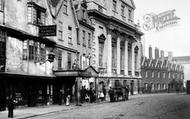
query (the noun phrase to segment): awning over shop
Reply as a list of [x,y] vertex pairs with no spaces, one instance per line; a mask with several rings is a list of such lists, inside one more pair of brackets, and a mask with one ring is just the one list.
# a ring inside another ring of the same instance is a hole
[[54,75],[57,77],[71,76],[74,77],[98,77],[98,72],[91,66],[90,66],[84,70],[60,70],[54,71]]

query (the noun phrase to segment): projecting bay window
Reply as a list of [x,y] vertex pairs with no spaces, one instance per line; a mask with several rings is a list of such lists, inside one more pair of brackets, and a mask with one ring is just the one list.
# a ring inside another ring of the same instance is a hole
[[28,2],[27,11],[27,13],[28,23],[38,25],[44,25],[45,23],[45,15],[46,9],[41,7],[33,2]]
[[38,42],[36,42],[32,40],[25,40],[23,43],[23,60],[27,60],[34,61],[34,62],[45,61],[46,59],[46,48],[45,44]]

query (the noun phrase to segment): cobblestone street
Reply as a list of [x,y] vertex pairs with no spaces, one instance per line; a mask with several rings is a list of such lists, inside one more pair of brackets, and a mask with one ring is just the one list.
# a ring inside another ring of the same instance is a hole
[[[55,106],[44,108],[43,109],[38,107],[24,110],[15,110],[15,118],[19,119],[23,118],[38,119],[189,119],[190,117],[190,104],[189,99],[190,101],[190,96],[185,94],[169,94],[165,93],[167,94],[155,94],[141,95],[131,96],[129,100],[127,101],[116,102],[112,103],[108,102],[96,104],[85,104],[82,106],[78,107],[73,105],[69,106]],[[5,115],[6,111],[0,113],[0,115],[3,114]],[[29,114],[28,115],[26,114],[30,112],[34,114]],[[20,116],[19,117],[18,112],[20,112]],[[42,113],[40,115],[40,109]],[[3,119],[2,116],[1,119]]]

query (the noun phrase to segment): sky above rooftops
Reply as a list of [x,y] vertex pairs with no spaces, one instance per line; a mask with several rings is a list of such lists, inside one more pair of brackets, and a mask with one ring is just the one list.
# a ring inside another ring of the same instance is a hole
[[187,14],[190,9],[190,1],[188,0],[134,0],[135,6],[136,4],[135,17],[135,22],[136,24],[139,19],[141,27],[145,21],[144,22],[143,16],[150,13],[158,14],[166,11],[175,9],[176,11],[174,12],[176,16],[180,18],[180,19],[177,24],[170,26],[168,26],[158,31],[154,29],[147,31],[142,28],[141,28],[144,33],[145,33],[143,37],[142,36],[144,47],[145,52],[145,56],[148,56],[148,48],[151,44],[154,52],[154,48],[158,46],[159,50],[163,50],[165,51],[165,55],[166,57],[168,51],[172,51],[173,52],[173,56],[190,56],[190,29],[189,31],[190,25],[190,15]]

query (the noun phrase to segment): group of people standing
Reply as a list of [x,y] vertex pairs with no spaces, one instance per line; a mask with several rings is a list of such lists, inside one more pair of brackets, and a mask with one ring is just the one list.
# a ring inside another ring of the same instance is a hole
[[91,102],[89,103],[95,102],[96,98],[96,93],[94,88],[89,88],[91,89],[86,88],[86,86],[82,86],[81,90],[80,91],[81,96],[80,101],[82,103],[87,102]]

